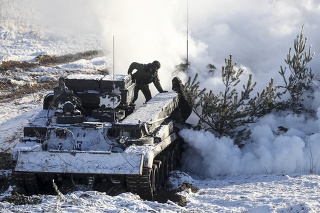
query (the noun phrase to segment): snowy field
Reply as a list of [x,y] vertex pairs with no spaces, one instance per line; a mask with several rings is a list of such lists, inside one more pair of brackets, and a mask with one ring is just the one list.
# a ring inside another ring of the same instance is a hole
[[113,197],[94,191],[78,191],[65,195],[64,200],[57,196],[34,196],[42,201],[40,204],[32,205],[24,205],[20,206],[5,202],[0,203],[1,212],[250,212],[254,213],[269,212],[319,212],[320,207],[319,202],[319,183],[320,179],[318,175],[303,175],[299,174],[283,175],[244,175],[217,177],[213,179],[196,180],[183,173],[176,172],[171,177],[172,184],[181,184],[181,182],[189,182],[201,189],[197,192],[185,191],[181,193],[187,198],[187,204],[184,208],[170,201],[164,204],[155,202],[141,200],[138,196],[130,193],[126,193]]
[[[100,192],[82,190],[68,194],[63,197],[48,195],[35,196],[29,199],[38,200],[37,204],[16,205],[1,199],[11,195],[12,187],[0,195],[0,212],[320,212],[320,129],[320,94],[318,90],[311,105],[318,113],[316,118],[299,117],[291,114],[271,115],[265,117],[252,127],[254,142],[251,146],[241,149],[233,145],[233,141],[227,138],[216,139],[212,134],[201,131],[185,130],[181,132],[187,144],[187,149],[184,154],[182,171],[174,171],[170,176],[169,183],[176,189],[184,183],[192,184],[200,190],[196,191],[189,189],[179,193],[186,198],[186,206],[179,206],[173,202],[161,203],[141,200],[137,195],[126,193],[113,197]],[[157,59],[164,62],[161,70],[160,79],[165,89],[170,91],[171,85],[172,71],[185,51],[185,28],[180,27],[186,16],[178,16],[172,21],[172,14],[181,14],[181,7],[185,8],[185,1],[176,1],[174,5],[139,0],[135,6],[128,2],[119,5],[100,1],[89,3],[85,1],[69,1],[61,8],[50,3],[46,5],[37,0],[21,1],[0,1],[1,11],[0,22],[0,62],[12,60],[34,62],[37,55],[61,55],[90,50],[105,50],[105,55],[91,59],[83,59],[51,67],[42,66],[26,71],[17,70],[9,71],[0,71],[0,83],[10,81],[13,85],[36,84],[45,79],[55,79],[69,72],[96,72],[106,69],[124,75],[130,62],[138,60],[145,63]],[[189,0],[190,16],[195,18],[190,20],[190,57],[195,70],[200,66],[208,63],[207,58],[222,61],[230,52],[234,53],[248,73],[255,72],[250,69],[256,68],[259,72],[255,73],[262,83],[266,77],[274,76],[271,72],[276,73],[295,37],[300,31],[303,23],[311,36],[311,41],[315,46],[315,51],[319,50],[319,29],[320,3],[315,0],[305,0],[293,3],[289,0],[285,0],[280,3],[262,3],[266,11],[262,12],[253,0],[245,0],[246,4],[251,5],[239,12],[238,7],[231,7],[226,11],[239,15],[253,13],[259,18],[254,20],[246,16],[240,16],[239,24],[249,23],[240,29],[234,26],[229,13],[222,13],[225,9],[223,1],[217,1],[216,5],[211,5],[215,12],[209,16],[208,6],[204,7],[201,3],[210,3],[203,0],[197,2]],[[20,97],[19,99],[0,100],[0,151],[9,153],[22,135],[22,127],[42,108],[42,100],[47,91],[42,91]],[[162,12],[155,12],[157,28],[166,33],[154,34],[155,30],[151,19],[140,18],[135,15],[142,12],[151,17],[152,3],[157,4]],[[209,77],[200,72],[203,86],[213,90],[218,89],[218,76]],[[144,30],[149,27],[151,31],[143,36],[144,45],[140,45],[134,30]],[[196,21],[205,23],[205,27],[221,29],[211,34],[200,29]],[[319,58],[316,54],[313,70],[319,78],[320,71]],[[128,21],[137,21],[141,23],[134,29],[133,23],[123,26]],[[262,48],[260,55],[249,52],[254,48]],[[112,37],[115,33],[115,53],[112,52]],[[279,125],[288,128],[287,132],[278,131]],[[250,28],[257,29],[248,36],[247,32]],[[212,40],[211,36],[219,39],[220,45]],[[236,50],[223,48],[235,45]],[[262,59],[262,55],[266,55],[269,60]],[[209,18],[218,21],[210,23]],[[195,118],[191,117],[188,121],[193,122]],[[113,65],[113,55],[117,58]],[[0,88],[0,93],[8,92]],[[163,17],[163,10],[168,11]],[[182,80],[188,76],[181,75]],[[7,170],[0,173],[11,173]],[[225,3],[230,6],[230,0]],[[125,40],[125,35],[131,36]],[[249,55],[256,57],[248,59]],[[51,24],[55,27],[47,27]]]

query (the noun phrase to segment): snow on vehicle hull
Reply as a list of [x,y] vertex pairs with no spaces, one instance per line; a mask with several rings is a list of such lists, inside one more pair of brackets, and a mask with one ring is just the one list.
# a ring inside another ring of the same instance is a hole
[[15,172],[51,173],[81,174],[110,174],[114,175],[123,174],[136,174],[138,175],[142,173],[142,161],[143,157],[142,154],[130,154],[110,153],[70,152],[20,152],[18,155],[18,159],[16,163]]

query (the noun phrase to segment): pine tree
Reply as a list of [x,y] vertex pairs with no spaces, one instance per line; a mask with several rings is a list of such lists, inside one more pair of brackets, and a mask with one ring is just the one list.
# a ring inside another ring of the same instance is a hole
[[180,64],[175,66],[175,71],[173,72],[184,72],[184,73],[188,72],[190,64],[187,60],[188,59],[184,59],[184,63],[180,63]]
[[208,64],[207,67],[209,70],[208,69],[209,74],[214,74],[216,70],[216,68],[214,64]]
[[207,92],[205,89],[200,90],[196,75],[193,80],[189,79],[185,86],[185,91],[187,98],[191,105],[195,114],[199,117],[199,127],[212,132],[219,137],[226,136],[233,138],[236,144],[240,145],[241,141],[248,139],[250,133],[250,129],[248,129],[247,124],[255,122],[262,116],[272,111],[276,88],[273,85],[272,79],[266,89],[259,93],[254,97],[250,97],[250,95],[257,83],[252,83],[252,75],[249,75],[246,85],[243,85],[243,89],[240,94],[235,87],[240,83],[240,77],[243,73],[244,69],[235,69],[235,64],[232,63],[232,56],[230,55],[229,59],[225,60],[226,65],[222,69],[222,79],[224,86],[224,90],[216,94],[211,90]]
[[294,52],[292,55],[292,50],[293,49],[289,48],[289,52],[285,61],[288,66],[290,73],[288,77],[286,74],[287,69],[281,66],[279,72],[283,79],[284,85],[278,87],[284,89],[283,91],[278,93],[277,96],[281,99],[282,96],[288,92],[290,96],[288,100],[284,100],[277,103],[277,109],[283,110],[288,109],[292,110],[295,114],[300,114],[303,112],[313,112],[308,110],[304,104],[306,96],[312,99],[314,75],[311,68],[308,68],[307,65],[313,58],[315,53],[311,53],[311,45],[307,51],[305,51],[307,41],[307,37],[304,37],[303,30],[303,26],[300,33],[294,41]]

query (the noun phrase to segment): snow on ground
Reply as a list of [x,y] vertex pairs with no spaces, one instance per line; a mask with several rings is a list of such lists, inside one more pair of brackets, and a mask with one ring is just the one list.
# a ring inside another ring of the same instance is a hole
[[201,189],[197,193],[193,193],[186,191],[181,194],[187,197],[187,209],[191,209],[212,212],[315,212],[319,211],[320,206],[319,199],[319,175],[305,175],[297,174],[285,175],[281,174],[277,175],[266,175],[237,175],[217,177],[213,179],[197,180],[192,179],[188,176],[186,176],[189,182]]
[[[320,206],[320,177],[316,174],[310,174],[305,163],[303,168],[299,167],[299,159],[293,158],[292,164],[284,164],[291,166],[297,166],[292,169],[273,170],[272,166],[263,171],[252,168],[252,172],[241,171],[242,166],[236,163],[250,162],[252,166],[263,165],[268,161],[274,163],[273,159],[286,161],[283,156],[293,156],[296,152],[286,152],[286,146],[294,147],[289,142],[294,138],[297,144],[301,144],[310,132],[300,132],[300,129],[308,129],[307,131],[319,132],[317,121],[310,122],[301,118],[285,117],[276,119],[270,116],[262,121],[259,127],[255,128],[257,140],[259,139],[259,131],[266,133],[260,142],[261,147],[250,154],[250,152],[244,153],[240,150],[230,146],[223,146],[211,145],[211,151],[204,146],[200,147],[197,152],[193,149],[185,155],[184,172],[176,171],[171,174],[169,181],[174,189],[184,183],[189,183],[200,189],[196,192],[187,190],[180,193],[187,198],[186,206],[182,207],[170,201],[164,204],[155,202],[141,200],[138,196],[128,193],[113,197],[94,191],[78,191],[65,195],[65,198],[50,195],[39,195],[41,202],[38,204],[18,205],[3,201],[0,202],[0,212],[7,212],[320,212]],[[93,36],[67,37],[57,36],[51,32],[12,28],[0,27],[0,60],[22,60],[33,61],[38,54],[48,54],[57,55],[95,49],[100,49],[100,40]],[[41,109],[44,92],[23,97],[12,101],[0,102],[0,150],[9,152],[18,140],[22,133],[22,127]],[[61,75],[66,70],[96,70],[104,68],[110,68],[112,59],[108,56],[87,60],[82,60],[53,67],[40,67],[24,73],[17,74],[20,82],[30,81],[31,75],[38,72],[43,73],[40,80]],[[282,145],[281,153],[277,153],[277,149],[273,146],[275,139],[272,132],[283,123],[290,129],[284,138],[288,141]],[[12,188],[0,195],[0,198],[10,195]],[[275,119],[279,122],[274,126],[270,125],[270,129],[264,126],[274,122]],[[316,133],[309,139],[314,142],[318,141]],[[304,152],[308,152],[307,147],[300,147]],[[1,73],[1,78],[7,78],[8,75]],[[196,149],[199,144],[195,143],[191,145]],[[320,166],[316,159],[313,166]],[[192,139],[201,133],[192,134]],[[203,165],[211,166],[209,171],[208,167],[203,169]],[[194,172],[200,168],[203,172]],[[220,149],[218,154],[215,148]],[[224,156],[225,152],[230,154]],[[235,166],[240,166],[238,170]]]
[[3,48],[0,49],[0,61],[16,60],[21,61],[23,60],[32,62],[36,56],[45,54],[50,55],[60,55],[79,52],[89,50],[96,49],[100,50],[101,48],[99,40],[93,35],[80,36],[74,35],[62,36],[58,36],[54,35],[52,31],[47,30],[45,34],[43,31],[31,30],[24,28],[17,30],[13,30],[7,27],[0,26],[0,37]]
[[281,174],[277,175],[273,174],[259,175],[238,175],[217,177],[213,179],[194,179],[186,173],[176,171],[171,174],[170,181],[175,188],[185,182],[191,183],[200,189],[196,194],[189,189],[180,193],[187,198],[187,205],[182,207],[170,201],[164,204],[156,202],[146,201],[141,200],[138,196],[131,193],[126,193],[113,197],[109,196],[104,193],[93,191],[78,191],[67,194],[63,199],[57,196],[47,195],[33,196],[41,200],[41,204],[16,205],[6,202],[0,202],[0,206],[1,212],[106,212],[249,212],[253,213],[268,212],[319,212],[320,208],[319,199],[319,195],[320,191],[319,187],[320,177],[317,175],[309,175],[297,174],[285,175]]
[[41,103],[43,95],[39,94],[35,94],[25,97],[20,100],[15,100],[14,102],[4,103],[0,103],[0,112],[1,116],[0,123],[0,137],[1,151],[10,151],[18,141],[22,135],[23,128],[33,116],[37,114],[42,107]]

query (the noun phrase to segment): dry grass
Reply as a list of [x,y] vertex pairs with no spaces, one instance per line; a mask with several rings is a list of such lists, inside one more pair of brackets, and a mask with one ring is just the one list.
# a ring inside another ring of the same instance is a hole
[[9,60],[11,61],[2,61],[1,65],[0,66],[0,70],[4,71],[8,70],[12,70],[18,68],[25,70],[33,69],[34,68],[40,65],[37,65],[39,64],[26,62],[15,61]]
[[103,56],[103,52],[101,51],[95,50],[91,50],[89,51],[81,52],[74,54],[68,54],[60,56],[41,55],[37,56],[36,59],[38,63],[38,64],[46,66],[52,66],[54,65],[66,63],[82,59],[86,59],[89,60],[99,56]]
[[0,93],[0,102],[7,102],[7,101],[16,99],[24,97],[26,95],[35,93],[41,91],[48,90],[52,90],[53,87],[57,85],[57,81],[51,81],[49,82],[36,83],[21,85],[22,86],[16,85],[12,85],[9,83],[1,83],[0,81],[0,86],[1,90],[5,90],[5,92]]
[[54,56],[48,55],[40,55],[35,58],[37,62],[28,62],[22,61],[24,62],[9,60],[11,61],[3,61],[0,65],[0,71],[12,70],[18,68],[24,70],[28,70],[41,66],[52,66],[71,62],[82,59],[86,59],[89,60],[103,55],[103,52],[99,50],[88,50],[90,51],[86,51],[73,54],[69,54],[58,56],[52,55]]

